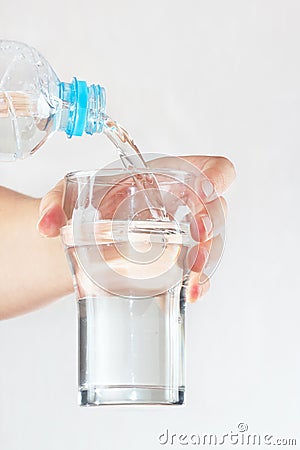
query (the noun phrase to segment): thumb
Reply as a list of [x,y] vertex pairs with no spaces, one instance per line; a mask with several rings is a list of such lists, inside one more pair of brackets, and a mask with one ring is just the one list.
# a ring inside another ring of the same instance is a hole
[[40,234],[44,237],[54,237],[59,236],[60,228],[66,224],[66,216],[64,212],[62,204],[65,186],[65,182],[63,178],[57,183],[55,187],[51,190],[41,199],[39,212],[40,216],[37,224],[37,228]]

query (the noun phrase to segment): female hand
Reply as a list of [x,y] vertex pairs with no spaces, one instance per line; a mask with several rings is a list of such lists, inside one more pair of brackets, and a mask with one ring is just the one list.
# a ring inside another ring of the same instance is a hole
[[[195,217],[195,221],[197,225],[197,232],[200,237],[198,246],[194,249],[193,260],[189,281],[187,296],[188,301],[194,302],[208,291],[209,287],[209,278],[203,271],[211,249],[216,239],[217,229],[222,220],[223,216],[227,209],[226,203],[222,195],[234,180],[235,176],[234,166],[227,158],[211,156],[183,156],[181,157],[168,157],[158,158],[148,163],[151,168],[162,168],[183,169],[194,172],[199,178],[199,207]],[[66,217],[62,207],[62,202],[64,190],[64,180],[62,180],[40,201],[40,218],[38,224],[38,229],[41,235],[45,237],[57,237],[61,227],[66,224]],[[223,245],[221,241],[217,246]]]

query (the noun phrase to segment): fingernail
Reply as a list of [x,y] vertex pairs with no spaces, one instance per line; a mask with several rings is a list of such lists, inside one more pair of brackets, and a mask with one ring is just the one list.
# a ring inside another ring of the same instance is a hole
[[49,208],[44,209],[40,214],[38,221],[38,225],[39,224],[49,211],[51,208],[52,207],[47,207]]
[[204,215],[203,217],[202,215],[202,221],[205,228],[207,234],[210,234],[211,230],[212,232],[213,224],[211,219],[208,215]]
[[202,287],[201,285],[197,283],[192,286],[190,290],[190,294],[189,299],[190,303],[194,303],[195,302],[201,297]]
[[204,181],[203,179],[201,186],[202,186],[202,190],[204,194],[207,198],[211,197],[214,191],[214,187],[212,183],[207,179],[205,179]]
[[38,232],[44,237],[48,237],[48,235],[42,232],[41,231],[39,228],[42,221],[44,220],[48,213],[51,209],[51,207],[47,208],[43,211],[42,212],[38,220],[36,227]]

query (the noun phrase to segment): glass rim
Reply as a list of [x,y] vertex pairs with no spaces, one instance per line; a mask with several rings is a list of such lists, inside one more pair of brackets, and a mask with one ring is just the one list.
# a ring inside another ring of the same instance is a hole
[[[186,181],[188,176],[188,178],[196,176],[192,173],[184,170],[169,168],[141,168],[137,169],[117,168],[102,168],[104,169],[90,170],[81,170],[69,172],[65,176],[66,181],[77,184],[84,181],[79,179],[90,179],[95,178],[94,182],[97,186],[97,176],[101,177],[102,176],[104,177],[124,175],[128,178],[138,174],[147,174],[160,175],[173,176],[174,180],[181,182]],[[98,184],[104,185],[102,184],[108,183],[108,179],[104,180]],[[110,181],[113,183],[113,180]]]

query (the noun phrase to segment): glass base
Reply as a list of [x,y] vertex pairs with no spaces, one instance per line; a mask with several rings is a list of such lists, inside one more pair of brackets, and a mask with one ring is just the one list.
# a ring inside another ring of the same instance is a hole
[[120,386],[115,385],[111,386],[91,386],[88,388],[83,388],[79,390],[79,406],[118,405],[180,405],[184,404],[184,387],[180,387],[175,389],[155,386]]

